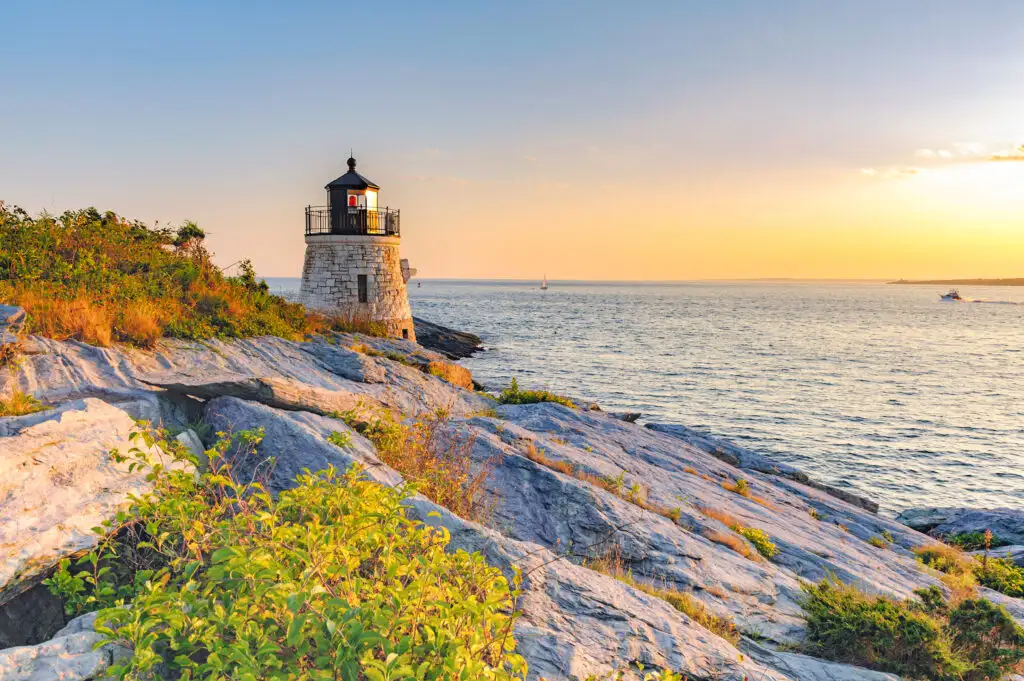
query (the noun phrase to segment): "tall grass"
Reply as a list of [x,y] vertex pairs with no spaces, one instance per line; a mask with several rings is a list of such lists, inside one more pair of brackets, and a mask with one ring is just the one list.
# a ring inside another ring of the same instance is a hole
[[150,348],[160,337],[199,338],[271,335],[299,339],[306,334],[332,330],[384,334],[380,325],[343,315],[308,314],[303,306],[270,294],[265,283],[257,280],[250,262],[242,262],[238,276],[227,276],[214,265],[204,243],[204,233],[192,222],[175,229],[151,228],[109,212],[102,214],[93,208],[66,212],[56,218],[45,213],[33,219],[23,210],[0,203],[0,301],[24,307],[28,313],[27,332],[61,340],[72,339],[106,347],[116,340]]

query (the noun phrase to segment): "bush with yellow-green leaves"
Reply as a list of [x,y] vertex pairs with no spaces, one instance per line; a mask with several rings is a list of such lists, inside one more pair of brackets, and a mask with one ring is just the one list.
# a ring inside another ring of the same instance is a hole
[[257,482],[238,483],[230,475],[231,448],[253,448],[261,434],[250,432],[222,441],[209,451],[210,471],[199,475],[147,463],[138,448],[128,454],[135,464],[148,466],[155,488],[101,530],[107,538],[74,569],[66,561],[48,583],[73,612],[104,608],[96,623],[99,633],[134,650],[131,658],[112,671],[122,679],[177,678],[287,680],[297,679],[390,680],[521,679],[526,674],[526,662],[514,652],[513,629],[517,591],[496,568],[488,566],[479,554],[446,551],[448,532],[407,518],[403,502],[413,490],[399,491],[367,481],[356,468],[343,473],[333,470],[302,474],[295,487],[274,498]]

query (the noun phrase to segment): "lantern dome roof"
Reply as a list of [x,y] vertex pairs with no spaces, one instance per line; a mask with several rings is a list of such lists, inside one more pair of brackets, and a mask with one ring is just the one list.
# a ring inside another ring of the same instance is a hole
[[329,189],[334,188],[358,189],[363,190],[368,189],[379,190],[379,186],[367,178],[356,172],[356,162],[355,158],[350,156],[347,161],[348,167],[348,171],[343,175],[332,181],[325,188]]

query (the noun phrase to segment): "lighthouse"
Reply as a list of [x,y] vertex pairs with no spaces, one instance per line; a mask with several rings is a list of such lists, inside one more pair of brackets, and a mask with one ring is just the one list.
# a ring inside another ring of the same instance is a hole
[[356,171],[356,159],[349,157],[347,172],[326,185],[327,206],[306,206],[305,217],[305,257],[301,286],[302,300],[307,307],[329,314],[360,321],[376,322],[382,325],[390,336],[416,340],[400,252],[400,215],[398,210],[378,205],[379,186]]

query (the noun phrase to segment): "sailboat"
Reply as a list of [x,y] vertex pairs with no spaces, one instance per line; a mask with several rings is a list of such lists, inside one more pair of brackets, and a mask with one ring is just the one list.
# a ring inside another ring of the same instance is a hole
[[542,290],[547,290],[548,288],[548,284],[546,276],[546,272],[541,283],[540,288]]

